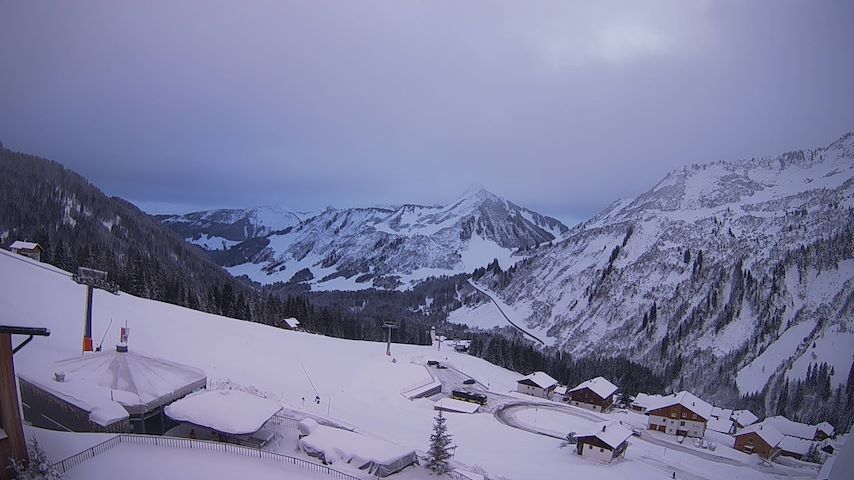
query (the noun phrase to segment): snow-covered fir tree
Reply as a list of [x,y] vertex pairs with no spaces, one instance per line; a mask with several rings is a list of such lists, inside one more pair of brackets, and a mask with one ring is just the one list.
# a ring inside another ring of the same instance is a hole
[[36,439],[32,438],[28,447],[29,462],[22,461],[24,460],[12,458],[11,465],[14,474],[14,478],[21,480],[61,480],[62,476],[52,465],[45,452]]
[[452,438],[447,431],[446,421],[441,410],[434,420],[433,431],[430,437],[430,445],[427,458],[427,468],[437,474],[446,474],[452,471],[450,461],[453,456],[453,450],[455,446],[451,444]]

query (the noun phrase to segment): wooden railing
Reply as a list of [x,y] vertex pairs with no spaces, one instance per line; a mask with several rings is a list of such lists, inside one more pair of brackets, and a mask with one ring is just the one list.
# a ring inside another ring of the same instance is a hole
[[308,460],[244,446],[225,443],[192,439],[173,437],[127,434],[120,434],[74,455],[55,463],[53,466],[60,474],[64,474],[71,469],[121,444],[154,446],[170,448],[182,448],[234,454],[247,457],[278,461],[294,465],[316,473],[325,474],[337,479],[346,480],[363,480],[354,476]]

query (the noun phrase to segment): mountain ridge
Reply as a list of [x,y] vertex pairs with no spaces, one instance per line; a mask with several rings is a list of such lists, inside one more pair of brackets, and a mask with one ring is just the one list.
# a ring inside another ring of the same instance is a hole
[[[649,362],[664,362],[704,393],[727,400],[762,391],[778,392],[786,381],[802,378],[809,362],[835,362],[834,384],[841,383],[852,361],[810,346],[840,342],[854,350],[852,305],[854,300],[854,135],[848,134],[822,148],[733,162],[718,162],[675,169],[652,188],[634,198],[616,201],[600,213],[571,229],[560,241],[538,248],[509,275],[486,275],[480,282],[492,282],[491,287],[524,318],[516,319],[536,331],[546,331],[558,347],[576,355],[622,353]],[[789,330],[798,326],[804,335],[782,348]],[[452,319],[464,319],[467,312],[458,312]]]
[[244,275],[261,284],[271,284],[276,282],[307,283],[316,289],[357,290],[367,288],[407,288],[428,277],[469,272],[500,257],[504,266],[521,258],[516,252],[559,238],[569,229],[559,221],[508,201],[480,187],[466,190],[463,194],[445,205],[403,204],[394,208],[376,207],[327,208],[274,228],[269,224],[253,223],[252,209],[196,212],[185,215],[160,216],[161,221],[189,241],[207,250],[214,260],[238,277]]

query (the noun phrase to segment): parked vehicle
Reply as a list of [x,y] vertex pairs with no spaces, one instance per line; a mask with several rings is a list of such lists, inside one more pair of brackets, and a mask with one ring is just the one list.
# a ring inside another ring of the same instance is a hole
[[436,366],[437,369],[447,369],[447,366],[443,365],[445,364],[438,363]]
[[486,404],[487,400],[487,396],[484,394],[467,391],[459,390],[453,390],[451,394],[451,398],[464,401],[475,403],[482,405]]
[[435,360],[428,360],[427,363],[428,366],[435,366],[439,364],[439,362]]
[[468,385],[472,385],[476,383],[477,382],[473,379],[467,379],[463,381],[463,384]]

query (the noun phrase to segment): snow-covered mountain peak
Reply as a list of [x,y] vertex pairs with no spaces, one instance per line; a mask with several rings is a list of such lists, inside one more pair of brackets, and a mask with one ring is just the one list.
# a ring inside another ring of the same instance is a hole
[[[277,228],[248,228],[243,224],[234,228],[248,234],[241,243],[231,241],[211,246],[199,240],[200,231],[192,231],[192,225],[210,230],[210,225],[202,221],[194,223],[182,218],[165,218],[164,222],[192,241],[210,250],[220,250],[213,258],[235,275],[245,274],[261,283],[309,281],[318,288],[342,289],[406,287],[412,282],[434,275],[468,272],[497,258],[506,267],[525,257],[517,252],[553,240],[566,232],[567,228],[559,221],[514,204],[478,186],[469,190],[452,202],[438,206],[407,204],[392,208],[329,208],[312,216],[300,216],[295,212],[274,207],[262,207],[246,210],[244,214],[232,213],[230,217],[214,212],[199,216],[207,220],[216,215],[248,222],[257,221],[264,226],[275,224]],[[275,223],[273,218],[289,218],[287,223]],[[230,231],[225,225],[218,225],[219,230]]]
[[[712,382],[728,381],[735,386],[735,378],[720,378],[728,372],[741,371],[736,391],[720,391],[726,395],[753,393],[787,372],[775,370],[788,366],[797,359],[805,371],[805,346],[820,338],[832,338],[831,331],[851,332],[850,301],[854,284],[854,148],[854,136],[847,135],[826,147],[746,160],[689,166],[669,173],[661,182],[633,199],[620,200],[566,234],[561,242],[539,249],[517,268],[513,280],[497,293],[518,311],[530,312],[526,326],[549,335],[574,354],[628,352],[652,362],[677,358],[702,358],[702,363],[721,375],[704,375],[698,364],[686,365],[679,373],[718,394]],[[792,328],[790,349],[760,365],[753,360]],[[848,372],[850,355],[838,366],[837,371]]]

